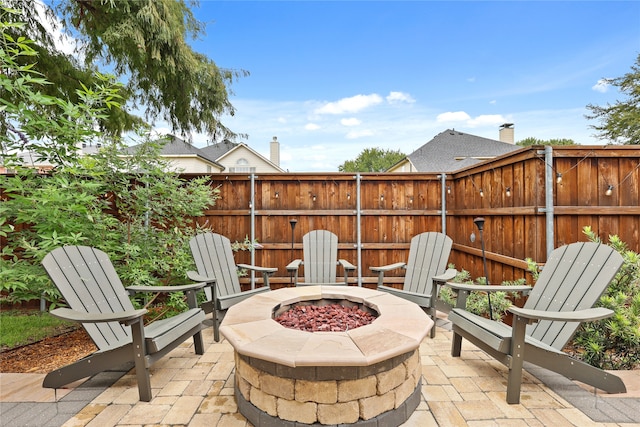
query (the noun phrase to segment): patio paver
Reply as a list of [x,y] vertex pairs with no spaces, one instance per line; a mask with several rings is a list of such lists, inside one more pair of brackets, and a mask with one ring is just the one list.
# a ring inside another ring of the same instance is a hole
[[[0,425],[21,427],[32,426],[99,427],[140,425],[229,426],[250,427],[249,423],[238,413],[233,390],[234,377],[233,348],[225,341],[214,343],[212,327],[204,331],[206,351],[202,356],[194,355],[189,341],[168,355],[151,369],[153,396],[152,402],[139,402],[135,377],[132,373],[112,372],[102,374],[57,395],[57,403],[49,392],[40,388],[41,380],[31,374],[0,374]],[[531,367],[524,377],[521,405],[506,404],[506,369],[471,344],[465,343],[461,359],[449,357],[451,334],[444,319],[439,319],[436,339],[424,338],[420,347],[423,378],[421,403],[403,426],[542,426],[546,425],[563,426],[628,426],[640,424],[640,371],[624,375],[630,393],[615,396],[595,394],[560,376]],[[543,384],[536,376],[543,378],[548,385]]]

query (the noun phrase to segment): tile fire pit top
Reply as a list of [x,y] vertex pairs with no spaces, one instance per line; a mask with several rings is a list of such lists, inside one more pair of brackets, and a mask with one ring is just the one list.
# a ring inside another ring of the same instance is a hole
[[[404,354],[417,348],[433,326],[433,322],[418,305],[387,293],[362,287],[340,286],[304,286],[306,287],[284,288],[255,295],[229,308],[219,330],[239,354],[291,367],[312,366],[368,366]],[[308,332],[286,328],[272,319],[274,308],[303,301],[311,301],[320,299],[347,300],[365,305],[377,311],[379,315],[371,324],[343,332]]]

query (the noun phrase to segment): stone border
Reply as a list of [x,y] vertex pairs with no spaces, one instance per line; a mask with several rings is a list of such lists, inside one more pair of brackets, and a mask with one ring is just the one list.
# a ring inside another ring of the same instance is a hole
[[[348,424],[340,424],[340,426],[365,427],[397,427],[406,422],[416,409],[421,401],[421,393],[422,379],[420,378],[417,385],[414,390],[406,400],[397,408],[382,413],[375,417],[368,420],[360,420],[354,423]],[[236,383],[235,390],[235,395],[239,412],[252,424],[256,427],[301,427],[318,426],[323,425],[318,423],[312,424],[283,420],[277,417],[272,416],[256,407],[251,402],[247,401],[239,390]]]
[[359,379],[387,371],[405,361],[414,354],[412,352],[408,352],[404,354],[370,366],[358,366],[354,367],[348,366],[308,366],[293,368],[255,358],[237,354],[238,358],[249,365],[269,374],[283,378],[321,381],[328,380],[352,380]]

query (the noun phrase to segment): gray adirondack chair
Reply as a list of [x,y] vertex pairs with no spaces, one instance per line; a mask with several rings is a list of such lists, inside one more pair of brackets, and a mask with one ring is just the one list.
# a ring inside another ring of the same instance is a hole
[[[338,236],[331,232],[326,230],[311,230],[303,236],[303,259],[295,259],[288,264],[286,268],[293,277],[295,286],[324,284],[335,285],[347,285],[348,281],[349,273],[355,271],[357,267],[345,259],[338,259]],[[337,270],[337,266],[341,266],[344,273],[344,282],[338,282],[336,278]],[[304,267],[304,282],[298,282],[300,265]]]
[[[226,237],[216,233],[206,232],[194,236],[190,241],[190,248],[197,270],[188,272],[186,276],[197,282],[204,282],[208,284],[205,290],[207,302],[201,305],[206,313],[213,313],[214,341],[219,342],[219,325],[226,310],[233,305],[253,295],[271,290],[269,284],[269,277],[276,273],[278,268],[262,267],[244,264],[235,264],[230,240]],[[264,286],[245,291],[241,290],[240,282],[237,273],[239,268],[256,271],[263,275]]]
[[[85,246],[66,246],[55,249],[44,257],[42,264],[69,307],[53,309],[50,313],[57,317],[81,323],[97,347],[96,352],[76,362],[47,374],[42,385],[47,388],[58,388],[75,381],[107,370],[125,366],[129,369],[135,366],[140,400],[149,402],[152,397],[149,373],[149,367],[187,339],[193,337],[196,354],[204,354],[204,348],[201,331],[205,313],[197,306],[196,293],[204,284],[180,286],[139,286],[124,288],[107,254],[97,249]],[[176,292],[186,292],[190,309],[171,318],[154,322],[145,327],[142,322],[147,309],[134,309],[129,297],[130,293],[145,292]]]
[[[447,269],[447,264],[452,246],[452,239],[442,233],[436,232],[425,232],[412,237],[408,258],[407,262],[399,262],[384,266],[370,267],[371,271],[378,273],[378,289],[387,292],[415,303],[422,307],[430,316],[435,324],[436,318],[436,307],[440,286],[448,280],[453,279],[457,273],[455,269]],[[404,281],[402,289],[384,285],[384,273],[399,268],[406,269]],[[435,337],[435,326],[430,333],[431,338]]]
[[464,310],[466,297],[472,290],[497,291],[508,291],[513,287],[446,284],[458,290],[456,306],[449,315],[453,330],[452,356],[460,357],[462,337],[467,339],[509,368],[506,400],[510,404],[519,403],[522,377],[523,361],[528,362],[611,393],[625,392],[626,388],[620,378],[569,356],[563,350],[578,328],[579,322],[599,320],[613,315],[613,311],[601,307],[593,308],[622,265],[624,260],[613,248],[602,244],[579,242],[557,248],[550,255],[523,308],[512,307],[508,310],[513,313],[513,327],[472,314]]

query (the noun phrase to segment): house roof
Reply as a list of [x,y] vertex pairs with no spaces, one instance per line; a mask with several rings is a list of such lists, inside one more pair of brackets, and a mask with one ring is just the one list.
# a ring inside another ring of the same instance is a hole
[[522,147],[512,144],[473,135],[451,129],[447,129],[436,136],[430,141],[406,157],[418,172],[451,172],[479,162],[521,149]]
[[[218,163],[215,158],[202,150],[176,136],[169,136],[168,141],[160,150],[160,155],[170,157],[189,156],[193,157],[193,156],[197,157],[218,167],[222,170],[224,170],[224,166]],[[140,145],[134,145],[136,146],[127,147],[125,151],[129,154],[134,153]]]
[[201,148],[202,151],[212,158],[219,159],[229,152],[241,144],[226,140],[222,142],[217,143]]
[[285,172],[282,168],[253,149],[245,143],[236,143],[229,141],[224,141],[200,149],[211,157],[215,157],[216,161],[220,161],[232,152],[243,148],[247,150],[270,165],[274,168],[281,172]]

